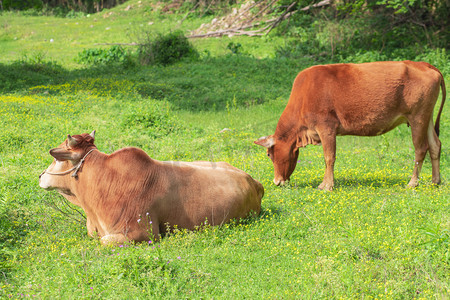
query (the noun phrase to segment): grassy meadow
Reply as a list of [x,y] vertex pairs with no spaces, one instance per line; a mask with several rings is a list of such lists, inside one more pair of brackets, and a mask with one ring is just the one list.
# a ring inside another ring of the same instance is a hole
[[[110,47],[99,43],[133,43],[140,31],[166,33],[176,29],[186,32],[212,20],[213,16],[183,19],[184,13],[164,13],[156,2],[131,0],[113,9],[96,14],[62,18],[5,12],[0,16],[0,298],[74,299],[450,299],[450,104],[446,102],[441,120],[441,186],[431,185],[431,164],[428,156],[424,163],[419,188],[405,188],[412,173],[414,157],[410,128],[403,125],[380,137],[338,137],[334,192],[316,190],[325,173],[321,146],[308,146],[300,151],[297,166],[288,185],[280,187],[273,186],[273,167],[263,148],[252,143],[256,138],[273,133],[279,117],[287,102],[293,80],[300,70],[319,63],[311,55],[296,59],[278,57],[275,50],[287,43],[282,35],[274,33],[266,37],[230,37],[190,40],[201,56],[197,60],[181,61],[168,66],[108,65],[85,65],[75,60],[83,49]],[[98,150],[109,153],[127,146],[140,147],[156,160],[200,160],[225,161],[247,172],[265,186],[261,216],[217,227],[206,226],[197,231],[176,231],[156,243],[132,244],[115,247],[100,246],[99,240],[88,238],[82,212],[74,206],[67,204],[59,194],[42,190],[38,184],[38,176],[53,160],[47,151],[61,143],[67,136],[95,130]],[[400,59],[425,59],[442,70],[450,91],[450,64],[446,50],[429,50],[419,55]],[[232,43],[242,45],[242,54],[236,54],[226,47]],[[359,59],[355,56],[353,61],[371,60],[369,55]]]

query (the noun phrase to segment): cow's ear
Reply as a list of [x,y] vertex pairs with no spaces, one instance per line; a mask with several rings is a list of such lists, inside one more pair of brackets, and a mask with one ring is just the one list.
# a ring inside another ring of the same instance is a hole
[[269,148],[275,145],[275,140],[273,136],[273,135],[270,136],[262,137],[255,141],[254,142],[255,144],[260,145],[266,148]]
[[50,150],[50,155],[52,155],[55,159],[59,161],[74,160],[77,155],[74,153],[65,149],[59,148],[55,148]]

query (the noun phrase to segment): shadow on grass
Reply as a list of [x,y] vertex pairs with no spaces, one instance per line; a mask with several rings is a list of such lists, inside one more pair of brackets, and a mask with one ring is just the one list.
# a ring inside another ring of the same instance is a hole
[[26,91],[31,87],[40,85],[60,83],[64,82],[68,76],[69,72],[60,66],[53,63],[29,63],[20,61],[16,61],[8,65],[0,64],[0,93],[7,93],[22,92]]
[[[285,98],[289,96],[292,82],[299,71],[313,63],[290,60],[270,59],[258,59],[248,56],[233,55],[179,63],[167,66],[134,66],[114,65],[92,66],[73,70],[69,70],[53,62],[46,62],[32,63],[24,61],[16,61],[10,64],[0,64],[0,93],[29,93],[29,89],[37,86],[56,85],[61,85],[82,79],[94,79],[100,83],[101,79],[110,80],[125,80],[130,82],[133,86],[132,92],[144,98],[163,99],[171,103],[177,108],[184,110],[193,111],[215,110],[219,111],[242,106],[247,107],[265,102],[269,99]],[[98,89],[107,89],[107,85],[101,85]]]
[[[344,189],[347,187],[355,188],[362,187],[373,187],[380,188],[393,187],[398,186],[406,188],[409,181],[410,177],[400,176],[390,175],[392,176],[379,178],[373,177],[364,178],[358,177],[349,176],[341,177],[335,177],[334,189]],[[294,189],[301,189],[312,188],[317,189],[320,184],[322,183],[322,179],[316,179],[309,181],[305,179],[301,181],[299,180],[295,181],[291,181],[286,187]]]
[[398,186],[406,188],[410,178],[403,176],[390,175],[390,176],[378,178],[374,177],[363,178],[350,176],[342,177],[335,179],[336,182],[335,187],[339,188],[352,187],[352,188],[359,187],[374,187],[379,188],[394,187]]

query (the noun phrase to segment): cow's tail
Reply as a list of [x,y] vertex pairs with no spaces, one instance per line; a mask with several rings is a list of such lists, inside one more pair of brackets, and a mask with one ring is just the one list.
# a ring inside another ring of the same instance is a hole
[[438,112],[437,117],[435,123],[435,131],[438,137],[439,137],[439,130],[440,118],[443,108],[446,98],[446,92],[445,81],[443,76],[441,72],[437,71],[440,73],[441,79],[441,83],[440,85],[442,93],[442,99],[439,111]]

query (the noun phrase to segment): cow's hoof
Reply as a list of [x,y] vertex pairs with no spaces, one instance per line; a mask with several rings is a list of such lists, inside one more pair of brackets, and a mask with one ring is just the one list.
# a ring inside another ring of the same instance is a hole
[[408,186],[406,187],[411,188],[416,188],[419,184],[418,180],[411,180],[408,184]]
[[440,185],[441,183],[440,177],[439,179],[434,180],[436,179],[432,179],[432,184],[436,185]]
[[332,191],[333,189],[333,185],[328,184],[323,182],[324,183],[321,183],[318,187],[319,190],[328,191]]

